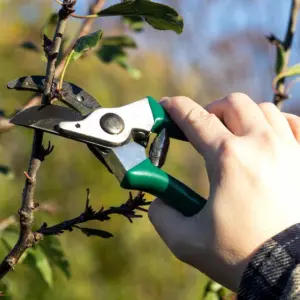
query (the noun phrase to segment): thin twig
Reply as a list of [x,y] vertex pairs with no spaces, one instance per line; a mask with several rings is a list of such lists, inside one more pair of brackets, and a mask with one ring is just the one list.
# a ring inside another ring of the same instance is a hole
[[[92,26],[95,20],[91,19],[87,19],[82,25],[79,31],[77,36],[79,38],[87,34],[91,31]],[[96,0],[94,4],[90,7],[89,12],[91,14],[95,14],[100,11],[101,11],[104,5],[106,0]],[[77,40],[74,40],[74,45],[76,41]]]
[[94,19],[100,17],[96,14],[86,15],[82,15],[72,14],[73,19],[74,18],[81,19]]
[[58,23],[52,44],[52,46],[51,53],[49,54],[46,74],[45,85],[45,90],[43,94],[42,103],[46,104],[51,102],[52,96],[52,88],[53,80],[55,76],[55,67],[57,59],[61,45],[64,31],[66,27],[68,15],[65,11],[64,9],[61,9],[59,13],[59,19]]
[[147,212],[147,208],[146,210],[143,206],[147,206],[151,203],[145,201],[144,197],[144,193],[140,192],[133,198],[131,192],[127,202],[118,207],[111,207],[105,211],[103,207],[97,212],[89,205],[89,190],[87,190],[87,196],[85,208],[84,212],[77,217],[60,223],[56,225],[49,227],[45,223],[41,228],[35,232],[35,239],[38,240],[42,239],[44,236],[55,235],[59,235],[67,231],[72,231],[74,227],[78,225],[92,220],[101,221],[101,222],[109,220],[111,215],[116,214],[122,215],[128,219],[132,223],[132,218],[139,218],[143,217],[135,212],[138,211]]
[[[44,150],[42,146],[43,132],[35,130],[32,146],[32,152],[28,170],[28,178],[26,178],[25,185],[23,192],[21,209],[19,210],[20,220],[20,235],[16,244],[0,265],[0,279],[4,277],[8,272],[12,270],[17,263],[24,252],[35,243],[35,236],[32,231],[32,227],[34,218],[34,211],[36,207],[34,200],[34,195],[35,191],[37,174],[40,167]],[[72,13],[69,9],[76,4],[76,0],[68,6],[63,6],[59,12],[59,18],[55,34],[53,40],[51,50],[48,56],[48,60],[45,83],[45,91],[43,95],[42,103],[48,103],[51,99],[51,92],[55,70],[55,64],[57,60],[58,54],[61,44],[63,35],[69,15]]]
[[[63,70],[65,63],[66,60],[69,54],[72,50],[77,40],[81,37],[86,35],[91,31],[93,23],[96,22],[94,18],[90,19],[85,19],[77,34],[76,34],[74,39],[71,43],[70,45],[64,53],[62,61],[56,69],[56,77],[60,76]],[[91,5],[89,9],[89,14],[94,14],[102,10],[106,0],[95,0],[94,4]]]
[[[290,58],[291,50],[294,37],[296,30],[299,12],[299,0],[292,0],[289,22],[286,34],[285,39],[282,44],[284,48],[285,54],[285,59],[283,67],[283,71],[284,69],[285,71],[288,66]],[[285,78],[283,78],[283,79],[279,81],[276,87],[277,92],[274,95],[273,103],[281,110],[283,105],[284,100],[286,99],[285,90]]]
[[[95,22],[95,19],[85,19],[85,20],[79,30],[70,46],[65,52],[62,60],[55,70],[55,77],[59,77],[61,74],[63,70],[64,65],[70,51],[72,51],[73,47],[77,40],[79,38],[87,34],[91,31],[93,23]],[[9,118],[4,117],[0,117],[0,133],[3,133],[8,131],[12,129],[15,125],[11,123],[9,123]],[[105,0],[95,0],[94,4],[90,6],[89,11],[92,15],[100,11],[104,5],[105,4]],[[25,105],[22,109],[22,110],[34,106],[41,104],[41,96],[37,95],[34,96],[34,97],[29,100],[28,104]]]

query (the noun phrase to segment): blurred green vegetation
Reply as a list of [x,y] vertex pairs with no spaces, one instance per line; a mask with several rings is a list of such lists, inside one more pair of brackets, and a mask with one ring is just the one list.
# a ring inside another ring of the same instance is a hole
[[[86,237],[79,232],[65,233],[60,239],[71,266],[72,277],[68,280],[59,270],[55,269],[53,289],[49,289],[39,275],[23,265],[19,265],[5,279],[11,287],[13,298],[17,300],[30,299],[61,299],[106,299],[115,300],[122,299],[139,300],[186,299],[197,300],[202,299],[203,290],[207,280],[204,275],[180,262],[175,258],[159,238],[146,216],[131,224],[122,216],[114,216],[111,221],[100,224],[94,222],[93,226],[112,232],[115,237],[107,240]],[[128,192],[121,189],[117,181],[90,153],[85,145],[50,135],[45,135],[45,144],[49,139],[55,146],[55,150],[44,162],[39,173],[35,200],[40,203],[47,202],[55,203],[59,208],[55,214],[36,213],[36,228],[46,221],[50,225],[76,216],[82,212],[85,206],[86,188],[91,188],[91,203],[95,209],[123,203],[127,200]],[[100,62],[96,56],[89,56],[71,65],[68,70],[66,79],[85,89],[97,98],[103,106],[119,106],[151,95],[159,100],[162,96],[183,94],[195,98],[194,91],[201,87],[201,74],[195,69],[182,72],[172,69],[172,61],[167,57],[149,48],[148,52],[131,52],[131,63],[143,72],[143,77],[137,81],[131,78],[126,71],[115,65],[107,65]],[[9,1],[0,3],[0,69],[0,107],[9,114],[26,103],[30,94],[6,90],[6,82],[21,76],[45,74],[45,63],[39,54],[21,49],[18,45],[25,41],[30,40],[41,45],[40,31],[44,22],[51,12],[51,6],[43,1],[28,1],[27,11],[31,7],[34,11],[30,21],[20,13],[20,7],[24,11],[24,1]],[[16,177],[12,179],[0,174],[1,219],[8,217],[19,209],[24,180],[23,171],[27,169],[33,132],[23,128],[16,128],[0,136],[0,165],[9,165]],[[189,185],[205,197],[208,193],[208,184],[203,161],[189,144],[172,141],[165,169]],[[67,36],[71,37],[78,23],[70,23]],[[6,248],[0,244],[0,255],[2,259],[7,253]],[[118,23],[111,31],[119,33]],[[202,90],[203,99],[207,99],[207,91]]]

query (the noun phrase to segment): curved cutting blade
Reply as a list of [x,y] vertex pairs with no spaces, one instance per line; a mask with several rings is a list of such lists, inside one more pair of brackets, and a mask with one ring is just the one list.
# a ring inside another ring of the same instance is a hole
[[[101,107],[95,98],[89,94],[79,87],[71,83],[67,82],[63,82],[62,90],[62,94],[63,98],[60,100],[70,107],[78,111],[82,114],[85,115],[89,114],[96,109]],[[7,86],[10,89],[20,90],[27,91],[32,91],[40,93],[43,93],[45,84],[45,76],[28,76],[19,78],[8,83]],[[58,82],[55,78],[52,90],[53,93],[56,88]]]
[[[46,106],[35,106],[22,111],[15,115],[10,121],[10,123],[17,125],[40,130],[57,135],[61,135],[57,130],[59,122],[68,121],[79,121],[86,115],[101,107],[101,105],[89,94],[77,86],[67,82],[63,82],[63,91],[65,95],[64,102],[70,107],[78,111],[79,112],[63,107],[54,105]],[[33,91],[36,92],[43,93],[44,90],[45,76],[27,76],[9,82],[7,86],[10,89]],[[89,149],[106,167],[111,173],[111,171],[104,159],[107,150],[94,144],[88,144]],[[78,138],[77,141],[86,143],[86,141]],[[57,80],[54,80],[54,88],[56,88]]]
[[22,111],[18,113],[12,118],[10,119],[10,123],[17,125],[41,130],[50,133],[59,135],[59,132],[57,130],[59,122],[70,121],[80,121],[83,117],[80,113],[73,110],[65,107],[53,105],[42,106],[37,106],[31,107]]
[[111,172],[110,168],[104,159],[108,151],[109,150],[91,142],[78,137],[70,137],[66,135],[62,135],[58,130],[59,126],[57,125],[61,122],[66,121],[81,121],[84,117],[80,113],[73,110],[69,108],[64,107],[55,105],[49,105],[47,106],[35,106],[22,111],[15,115],[10,121],[10,123],[17,125],[40,130],[53,134],[72,139],[81,142],[86,143],[90,151],[105,165],[107,169]]

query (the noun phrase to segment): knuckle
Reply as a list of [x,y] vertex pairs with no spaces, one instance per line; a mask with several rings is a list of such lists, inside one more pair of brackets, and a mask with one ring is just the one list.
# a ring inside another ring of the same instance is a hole
[[259,142],[261,142],[261,141],[266,145],[274,145],[276,141],[276,137],[274,133],[270,130],[264,130],[259,133]]
[[227,162],[229,158],[234,157],[236,157],[238,154],[238,146],[236,141],[235,138],[227,138],[222,141],[219,148],[219,153],[221,161],[226,162]]
[[198,109],[198,107],[193,107],[188,113],[186,116],[185,120],[188,124],[195,125],[200,122],[200,121],[206,123],[209,128],[212,124],[217,118],[215,114],[208,113],[208,112],[204,110]]
[[246,94],[237,92],[238,93],[233,93],[229,95],[226,97],[226,101],[227,101],[229,105],[235,106],[238,103],[242,101],[252,101],[250,97],[247,95]]

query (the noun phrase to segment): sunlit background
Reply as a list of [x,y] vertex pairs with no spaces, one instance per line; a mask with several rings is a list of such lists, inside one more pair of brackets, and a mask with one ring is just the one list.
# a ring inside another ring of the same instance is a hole
[[[159,2],[171,5],[185,18],[185,31],[181,36],[169,31],[157,31],[147,25],[143,33],[134,33],[126,28],[118,17],[98,20],[94,25],[94,29],[104,28],[105,36],[125,34],[133,36],[139,45],[139,50],[129,50],[131,65],[141,70],[143,77],[136,81],[124,70],[115,64],[103,64],[96,56],[91,55],[73,64],[67,72],[66,79],[80,86],[96,97],[103,106],[119,106],[150,95],[158,99],[163,96],[186,95],[203,105],[232,92],[243,92],[249,94],[256,102],[273,101],[272,80],[274,76],[275,52],[264,36],[273,33],[280,38],[284,38],[291,0],[176,0]],[[57,299],[164,300],[200,300],[207,280],[205,276],[177,261],[158,237],[146,217],[131,224],[122,216],[114,216],[110,222],[89,224],[113,232],[114,237],[108,240],[83,236],[80,232],[65,233],[60,239],[67,257],[71,264],[72,276],[69,280],[55,267],[53,288],[49,289],[38,273],[34,272],[26,266],[20,265],[4,279],[11,285],[13,299]],[[55,204],[58,208],[54,214],[36,213],[36,228],[46,221],[50,225],[78,215],[84,210],[86,188],[90,188],[92,203],[95,209],[121,204],[127,200],[128,192],[121,189],[118,183],[83,145],[47,134],[44,141],[51,140],[55,147],[53,154],[44,162],[39,174],[36,195],[36,202]],[[50,14],[60,7],[52,0],[1,0],[0,5],[0,107],[9,115],[26,103],[31,94],[6,90],[6,82],[21,76],[45,74],[45,61],[39,53],[22,49],[19,44],[29,40],[41,46],[41,28]],[[19,210],[24,178],[23,171],[27,169],[32,137],[32,131],[21,128],[16,128],[0,136],[0,164],[11,167],[14,179],[0,174],[0,218],[4,219]],[[209,188],[202,158],[187,144],[173,141],[165,169],[186,183],[207,198]],[[286,111],[300,113],[298,90],[296,85],[290,92],[293,99],[287,101],[284,107]],[[82,21],[70,20],[67,35],[71,41]],[[292,65],[299,61],[299,38],[296,34],[291,60]],[[90,1],[78,0],[76,14],[86,14]],[[0,243],[0,254],[3,258],[8,251]],[[107,1],[107,6],[112,4],[118,1]]]

